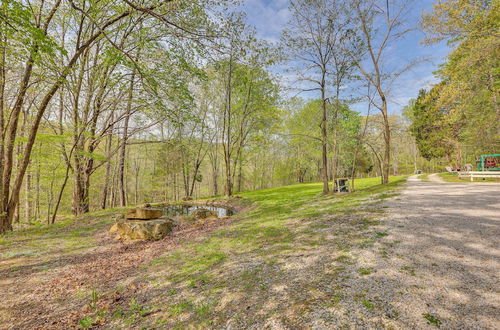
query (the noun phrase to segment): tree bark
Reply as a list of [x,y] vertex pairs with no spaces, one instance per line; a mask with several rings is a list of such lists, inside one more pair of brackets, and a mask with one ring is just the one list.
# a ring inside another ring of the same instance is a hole
[[382,170],[382,184],[388,184],[389,182],[390,169],[391,159],[391,135],[390,126],[387,109],[387,101],[384,93],[380,91],[380,96],[382,100],[382,104],[384,125],[384,143],[385,141],[384,150],[384,155],[382,165],[383,163]]
[[109,134],[107,138],[106,145],[106,151],[107,159],[105,171],[104,185],[103,190],[101,206],[102,209],[106,209],[107,205],[107,202],[109,194],[111,177],[111,154],[112,144],[114,125],[113,126],[114,118],[114,110],[111,116],[111,125]]
[[231,169],[231,127],[232,87],[233,63],[233,51],[231,48],[231,52],[229,62],[228,74],[226,90],[226,103],[224,111],[223,122],[223,141],[225,168],[225,196],[231,196],[233,188]]
[[129,123],[132,110],[135,76],[136,72],[134,67],[132,74],[129,87],[127,105],[126,113],[124,122],[124,126],[121,144],[119,160],[119,172],[120,206],[125,207],[127,204],[126,185],[124,172],[125,170],[126,144],[127,144]]
[[321,92],[322,102],[322,120],[321,124],[322,140],[322,170],[323,190],[323,194],[327,194],[329,192],[328,171],[328,150],[327,119],[327,102],[325,92],[325,84],[326,84],[325,80],[326,72],[323,72]]
[[[16,100],[11,115],[11,119],[6,142],[7,149],[4,157],[5,161],[5,165],[2,172],[3,180],[3,197],[0,202],[0,234],[12,229],[12,221],[15,210],[19,202],[19,195],[26,170],[29,163],[32,151],[41,121],[46,110],[55,94],[63,84],[66,78],[84,51],[93,44],[96,39],[100,37],[107,28],[131,14],[131,12],[127,11],[106,21],[101,27],[99,31],[89,37],[75,52],[66,66],[62,68],[61,72],[54,83],[48,90],[42,99],[34,118],[32,125],[29,131],[28,137],[22,158],[20,169],[15,179],[12,190],[10,185],[12,177],[12,154],[14,143],[15,143],[19,113],[23,105],[34,64],[34,57],[38,52],[38,44],[33,45],[32,51],[26,63],[24,73],[18,91]],[[44,23],[44,33],[46,33],[49,25],[61,1],[58,0],[54,5],[47,19]]]

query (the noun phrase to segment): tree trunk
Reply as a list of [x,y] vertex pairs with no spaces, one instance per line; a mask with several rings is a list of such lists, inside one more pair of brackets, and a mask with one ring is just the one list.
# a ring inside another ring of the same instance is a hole
[[226,103],[224,111],[223,126],[223,144],[224,150],[225,172],[225,196],[231,196],[233,188],[231,168],[231,127],[232,87],[233,61],[232,48],[231,53],[229,61],[228,78],[226,89]]
[[[358,138],[355,149],[353,157],[353,161],[351,175],[351,192],[355,191],[355,183],[356,169],[357,157],[362,144],[365,137],[368,126],[368,124],[370,117],[371,108],[371,104],[372,103],[368,102],[368,106],[367,113],[365,118],[365,122],[362,133],[361,134]],[[370,96],[370,84],[368,84],[368,89],[367,93],[368,99]]]
[[383,103],[382,110],[383,108],[384,131],[384,140],[385,144],[384,155],[382,163],[382,184],[388,184],[389,182],[390,165],[391,159],[391,136],[389,118],[388,119],[387,101],[385,95],[381,92],[381,98]]
[[72,210],[74,215],[80,215],[89,212],[89,205],[88,196],[86,188],[86,181],[83,173],[76,173],[74,186],[73,199],[73,208]]
[[31,172],[28,167],[25,183],[25,217],[29,224],[30,222],[31,224],[31,215],[32,217],[31,210],[31,182],[31,176],[32,178]]
[[[214,196],[218,195],[219,191],[218,190],[218,173],[219,169],[218,168],[218,164],[217,149],[215,149],[213,154],[210,158],[211,162],[212,174],[212,186],[213,194]],[[216,145],[215,148],[217,148]]]
[[129,121],[132,109],[133,93],[134,88],[135,72],[135,67],[133,70],[129,87],[126,113],[120,151],[119,164],[119,174],[120,196],[120,206],[125,207],[127,204],[126,187],[124,174],[125,166],[126,147],[128,136]]
[[53,224],[55,223],[57,214],[61,203],[63,194],[66,186],[69,179],[70,169],[70,164],[68,161],[67,165],[64,180],[59,191],[58,197],[57,197],[53,215],[52,214],[51,222],[49,223]]
[[332,191],[335,191],[335,183],[337,178],[338,166],[338,158],[339,152],[338,145],[338,118],[340,107],[340,99],[339,101],[340,93],[340,82],[337,78],[336,89],[336,94],[335,111],[333,121],[333,148],[332,166],[331,164],[332,170]]
[[50,182],[49,192],[48,196],[47,205],[47,224],[51,224],[51,214],[53,199],[53,189],[55,178],[54,178],[55,176],[53,172],[52,174],[52,178]]
[[[101,205],[102,210],[107,208],[107,202],[109,194],[111,177],[111,160],[112,156],[111,154],[113,134],[114,125],[112,124],[110,128],[106,143],[106,149],[107,161],[106,163],[104,183]],[[113,112],[110,119],[113,124],[114,121],[114,112]]]
[[329,192],[328,173],[328,144],[327,137],[328,139],[327,132],[327,102],[325,92],[325,87],[324,82],[326,73],[323,73],[323,85],[321,90],[322,104],[322,121],[321,125],[322,137],[322,170],[323,190],[323,194],[327,194]]
[[237,191],[240,192],[241,192],[242,186],[242,182],[243,178],[242,173],[242,154],[241,147],[239,153],[238,171],[238,182]]
[[40,216],[40,164],[38,160],[37,164],[36,173],[36,178],[35,201],[35,222],[38,221],[38,220]]
[[[5,199],[3,198],[4,194],[3,183],[4,159],[5,126],[5,100],[6,72],[6,61],[5,54],[6,56],[7,39],[1,32],[2,30],[0,29],[0,233],[3,233],[10,229],[7,222],[7,218],[5,213],[6,207],[4,203]],[[8,5],[6,1],[2,1],[3,7]]]

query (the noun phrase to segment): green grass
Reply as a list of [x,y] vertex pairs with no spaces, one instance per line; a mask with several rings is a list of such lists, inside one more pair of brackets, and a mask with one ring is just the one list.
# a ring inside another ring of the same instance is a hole
[[[135,277],[152,284],[156,293],[146,298],[133,297],[121,310],[110,310],[108,315],[114,315],[109,320],[111,328],[149,326],[154,323],[171,328],[186,328],[203,325],[209,326],[217,306],[224,292],[241,293],[245,300],[265,297],[274,283],[279,283],[285,270],[281,268],[284,256],[327,247],[336,253],[332,256],[331,276],[337,276],[348,267],[352,267],[362,275],[368,275],[373,271],[370,267],[365,269],[354,266],[356,259],[350,254],[352,247],[366,240],[370,242],[387,237],[387,233],[368,230],[379,223],[378,217],[385,211],[379,208],[384,199],[397,196],[398,185],[406,180],[404,176],[392,177],[388,185],[380,185],[380,178],[356,179],[356,192],[348,194],[336,194],[322,195],[322,183],[301,184],[241,193],[242,198],[251,208],[235,216],[235,221],[230,225],[197,238],[182,238],[175,249],[166,251],[150,262],[139,267]],[[96,246],[95,234],[107,229],[113,220],[113,214],[124,211],[120,209],[90,215],[77,220],[65,220],[51,227],[43,226],[20,230],[3,237],[0,246],[0,253],[15,256],[55,256],[80,253]],[[82,318],[79,325],[85,328],[92,327],[98,315]],[[325,230],[334,231],[339,225],[347,226],[338,232],[333,240],[321,232]],[[158,306],[162,312],[155,316],[149,316],[152,306]],[[367,300],[361,303],[365,308],[374,309],[373,303]],[[335,303],[340,302],[340,297],[335,298]],[[95,295],[94,300],[98,300],[100,296]]]
[[417,177],[422,181],[427,181],[425,182],[429,181],[429,174],[422,174]]
[[[446,172],[447,173],[439,173],[438,176],[442,178],[445,182],[450,182],[454,183],[458,182],[463,183],[471,182],[469,178],[459,178],[458,174],[454,173],[450,173]],[[474,178],[474,182],[500,182],[500,179],[494,178]]]
[[371,268],[359,268],[358,271],[360,275],[370,275],[372,273],[373,269]]
[[[277,259],[288,253],[297,253],[305,249],[325,244],[324,237],[316,231],[334,225],[324,222],[299,228],[291,224],[301,220],[330,215],[335,219],[339,216],[349,216],[361,212],[369,212],[359,207],[369,199],[376,203],[381,200],[395,196],[398,185],[404,181],[405,177],[392,177],[389,185],[380,185],[380,178],[357,179],[357,191],[350,194],[321,195],[322,183],[299,184],[276,188],[245,192],[239,194],[245,199],[252,202],[255,207],[241,215],[239,220],[229,227],[215,232],[204,240],[185,244],[173,253],[154,259],[147,271],[156,275],[159,281],[168,281],[169,289],[165,288],[166,293],[174,287],[180,293],[186,287],[195,294],[191,299],[198,298],[210,299],[223,288],[231,292],[243,292],[249,296],[259,295],[268,290],[266,276],[267,268],[272,267]],[[181,302],[172,306],[171,315],[175,316],[182,313],[191,313],[197,324],[209,317],[208,306],[198,309],[191,303]],[[227,267],[231,268],[248,258],[265,262],[258,267],[242,270],[238,277],[226,277]],[[336,242],[340,255],[335,260],[343,265],[349,265],[353,263],[348,254],[350,243],[346,239],[346,243]],[[378,221],[362,217],[353,224],[363,228],[376,224]],[[361,275],[369,275],[372,269],[360,270]],[[387,233],[377,232],[376,237],[386,237]],[[188,326],[183,322],[179,327]]]
[[[293,243],[296,234],[286,226],[287,222],[294,219],[307,218],[332,213],[349,214],[359,206],[364,198],[383,193],[393,189],[405,179],[401,176],[391,178],[391,183],[384,186],[379,184],[380,178],[357,179],[357,192],[347,195],[329,195],[323,196],[321,193],[322,183],[301,184],[269,189],[246,192],[239,194],[244,198],[259,206],[245,214],[245,220],[237,223],[230,228],[219,231],[205,241],[180,250],[175,258],[183,261],[177,268],[177,273],[183,273],[202,272],[208,270],[212,265],[223,261],[221,257],[229,252],[233,254],[243,253],[266,246],[271,246],[271,251],[267,250],[266,254],[284,249]],[[155,259],[154,263],[162,264],[161,259]],[[172,258],[166,258],[165,262],[170,262]]]
[[374,308],[374,304],[371,301],[367,300],[362,300],[362,302],[363,306],[364,306],[369,309],[373,309]]
[[119,210],[120,212],[124,209],[108,209],[83,216],[78,218],[66,217],[51,225],[40,223],[33,224],[26,228],[17,228],[13,231],[0,236],[0,256],[4,258],[20,256],[35,256],[37,257],[49,255],[54,253],[71,254],[77,254],[96,246],[94,234],[106,228],[113,222],[113,217]]
[[441,326],[442,322],[435,316],[429,313],[425,313],[421,315],[426,319],[428,324],[433,325],[439,328]]
[[401,271],[407,274],[412,276],[416,276],[415,268],[411,266],[402,266]]

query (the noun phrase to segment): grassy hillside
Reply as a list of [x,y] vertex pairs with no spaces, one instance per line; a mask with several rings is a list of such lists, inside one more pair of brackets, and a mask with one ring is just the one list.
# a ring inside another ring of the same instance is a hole
[[8,322],[18,327],[30,327],[51,324],[55,327],[67,327],[77,324],[85,328],[102,325],[115,328],[169,328],[233,326],[244,327],[251,325],[266,326],[272,320],[290,326],[312,324],[320,312],[326,320],[346,306],[342,301],[354,299],[359,308],[369,310],[374,305],[366,299],[342,296],[343,278],[371,272],[368,268],[361,273],[356,262],[356,250],[375,245],[387,235],[376,230],[384,209],[381,203],[384,199],[397,196],[396,190],[404,177],[394,177],[390,185],[380,186],[378,178],[358,180],[356,193],[320,196],[321,183],[305,184],[242,193],[238,203],[249,207],[226,223],[208,223],[178,232],[161,241],[123,244],[114,240],[106,230],[112,222],[112,215],[122,210],[113,210],[79,219],[66,221],[52,227],[43,227],[21,230],[2,237],[0,243],[0,276],[2,289],[11,308],[0,312],[0,327]]

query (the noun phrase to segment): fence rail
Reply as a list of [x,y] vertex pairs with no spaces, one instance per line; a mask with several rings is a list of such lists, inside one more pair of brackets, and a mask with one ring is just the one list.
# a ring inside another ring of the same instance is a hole
[[467,172],[459,172],[459,178],[470,178],[470,181],[474,181],[474,178],[496,178],[500,179],[500,171],[471,171]]

